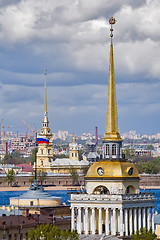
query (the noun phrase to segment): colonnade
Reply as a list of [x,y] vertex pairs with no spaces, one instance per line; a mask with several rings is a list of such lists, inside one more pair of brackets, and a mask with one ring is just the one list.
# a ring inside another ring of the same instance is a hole
[[154,207],[136,207],[119,208],[115,207],[111,208],[103,207],[75,207],[71,206],[71,230],[77,230],[78,234],[100,234],[104,233],[107,235],[115,235],[126,236],[130,235],[135,232],[141,228],[147,228],[149,231],[150,227],[154,232]]

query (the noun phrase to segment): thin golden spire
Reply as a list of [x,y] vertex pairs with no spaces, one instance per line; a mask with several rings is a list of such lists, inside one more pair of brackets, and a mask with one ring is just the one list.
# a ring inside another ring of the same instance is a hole
[[46,75],[47,69],[45,69],[45,88],[44,101],[44,113],[47,114],[47,94],[46,81]]
[[114,72],[114,64],[113,49],[113,45],[112,41],[113,35],[113,30],[112,25],[114,25],[116,21],[113,17],[109,19],[109,24],[111,24],[111,26],[110,31],[111,31],[110,35],[111,39],[110,52],[109,72],[108,87],[108,93],[107,112],[106,131],[102,141],[120,141],[122,140],[119,133],[118,124],[117,108],[116,97],[115,77]]

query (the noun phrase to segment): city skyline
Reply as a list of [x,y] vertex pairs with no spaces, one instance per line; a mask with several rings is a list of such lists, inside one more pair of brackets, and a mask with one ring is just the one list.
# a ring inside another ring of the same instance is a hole
[[26,129],[21,122],[21,117],[30,125],[36,124],[37,129],[41,128],[44,103],[44,69],[47,68],[47,88],[48,116],[52,132],[56,132],[60,129],[66,129],[70,132],[74,132],[78,134],[85,132],[93,132],[97,125],[100,135],[105,133],[109,55],[110,38],[108,32],[109,25],[108,20],[112,15],[118,20],[114,28],[114,44],[115,78],[116,82],[119,128],[121,134],[133,129],[140,133],[150,134],[159,132],[160,106],[159,93],[160,89],[159,58],[159,14],[160,4],[157,0],[136,2],[130,1],[112,1],[102,0],[94,3],[90,0],[84,1],[44,1],[39,2],[16,0],[11,2],[5,0],[0,3],[1,10],[0,21],[1,26],[0,37],[1,78],[0,85],[0,98],[1,102],[0,115],[6,126],[16,125]]

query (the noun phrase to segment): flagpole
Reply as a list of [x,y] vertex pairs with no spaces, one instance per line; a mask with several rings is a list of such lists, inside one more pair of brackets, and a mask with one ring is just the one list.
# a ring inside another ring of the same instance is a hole
[[35,149],[35,180],[37,180],[37,134],[36,132],[36,136]]

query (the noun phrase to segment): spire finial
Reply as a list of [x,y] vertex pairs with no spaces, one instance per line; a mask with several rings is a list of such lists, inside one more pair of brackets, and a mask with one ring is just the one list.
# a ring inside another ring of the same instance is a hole
[[110,32],[111,42],[112,44],[113,31],[112,24],[113,26],[116,22],[116,19],[112,17],[109,19],[109,24],[111,25]]
[[44,113],[47,114],[47,96],[46,83],[46,75],[47,69],[45,69],[45,90],[44,103]]

